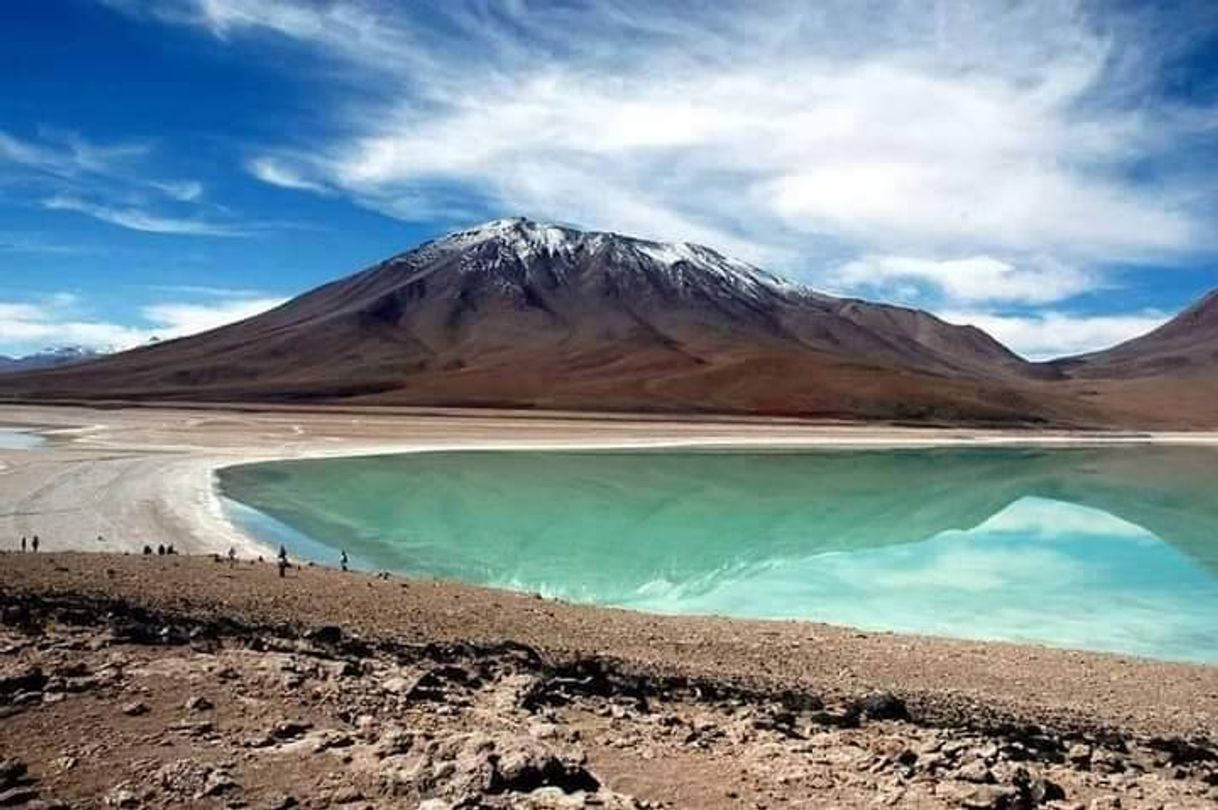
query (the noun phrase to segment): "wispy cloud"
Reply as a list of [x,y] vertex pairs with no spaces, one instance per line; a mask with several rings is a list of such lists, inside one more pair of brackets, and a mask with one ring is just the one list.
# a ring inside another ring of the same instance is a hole
[[[152,174],[144,164],[153,149],[148,142],[94,143],[77,133],[42,129],[37,139],[24,139],[0,130],[0,175],[16,179],[12,184],[46,210],[78,212],[120,227],[151,233],[199,236],[245,236],[250,229],[211,220],[216,208],[202,205],[204,186],[200,181],[187,179],[164,179]],[[188,212],[188,216],[164,213],[165,209]]]
[[84,300],[72,293],[59,291],[28,301],[0,301],[0,354],[17,355],[33,352],[50,346],[77,345],[104,351],[122,350],[144,344],[155,338],[162,340],[187,336],[247,318],[282,304],[287,299],[258,293],[224,298],[203,303],[196,300],[182,299],[154,302],[138,308],[138,317],[127,323],[91,316]]
[[133,207],[117,207],[90,202],[77,197],[59,195],[42,200],[42,206],[49,210],[77,212],[108,223],[133,230],[151,233],[202,236],[236,237],[249,235],[249,231],[239,227],[197,219],[185,219],[162,216]]
[[1094,261],[1190,249],[1205,237],[1194,204],[1198,188],[1133,180],[1126,166],[1158,155],[1189,127],[1188,117],[1149,107],[1131,64],[1154,70],[1137,43],[1121,40],[1134,26],[1101,25],[1079,4],[1052,2],[968,6],[939,2],[875,4],[853,2],[732,4],[611,2],[546,5],[456,2],[426,9],[346,0],[323,4],[274,0],[203,0],[171,6],[125,3],[163,19],[196,24],[223,38],[260,32],[298,40],[401,88],[344,113],[350,139],[317,143],[308,156],[268,154],[250,163],[256,177],[289,188],[337,187],[366,204],[402,217],[421,186],[440,182],[462,185],[507,209],[662,237],[699,239],[783,258],[829,241],[845,250],[928,256],[1050,252]]
[[330,190],[321,183],[308,179],[300,172],[281,160],[268,157],[260,157],[249,160],[246,165],[247,171],[256,178],[268,184],[288,189],[310,191],[320,193],[326,193]]

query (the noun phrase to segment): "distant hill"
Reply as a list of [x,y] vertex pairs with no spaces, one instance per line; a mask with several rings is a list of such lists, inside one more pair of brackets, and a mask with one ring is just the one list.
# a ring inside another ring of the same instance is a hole
[[450,234],[294,299],[270,312],[199,335],[148,346],[67,368],[7,376],[0,384],[0,397],[23,398],[300,402],[789,415],[824,418],[1094,425],[1109,423],[1103,383],[1079,383],[1086,358],[1059,364],[1029,363],[976,327],[951,325],[923,311],[824,295],[698,245],[665,243],[511,218]]
[[102,356],[102,353],[79,346],[52,347],[38,353],[17,357],[9,357],[0,355],[0,374],[19,371],[29,371],[84,362]]
[[1218,373],[1218,290],[1215,290],[1162,326],[1146,334],[1106,350],[1056,361],[1055,365],[1069,376],[1088,379],[1103,378],[1129,379],[1165,375],[1189,376],[1196,375],[1213,375]]

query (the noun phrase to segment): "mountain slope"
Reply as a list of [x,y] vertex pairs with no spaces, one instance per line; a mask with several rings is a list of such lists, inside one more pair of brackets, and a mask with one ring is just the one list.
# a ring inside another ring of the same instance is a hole
[[1050,395],[1028,396],[1028,386],[1043,373],[976,328],[952,326],[922,311],[823,296],[697,245],[665,244],[512,218],[457,232],[308,293],[270,312],[202,335],[145,347],[74,368],[5,378],[0,394],[23,397],[289,401],[294,400],[635,410],[741,412],[872,418],[1065,420],[1075,407]]
[[1218,375],[1218,290],[1215,290],[1162,326],[1146,334],[1106,350],[1057,361],[1055,365],[1070,376],[1087,379],[1130,379],[1166,375],[1177,376]]

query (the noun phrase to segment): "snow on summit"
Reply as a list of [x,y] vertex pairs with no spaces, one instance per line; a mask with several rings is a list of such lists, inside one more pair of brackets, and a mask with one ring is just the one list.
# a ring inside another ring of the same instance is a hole
[[726,257],[709,247],[685,242],[663,243],[601,231],[585,231],[571,226],[539,222],[523,217],[492,220],[480,225],[452,232],[430,246],[434,248],[462,250],[492,242],[498,243],[501,251],[527,264],[538,258],[574,259],[579,253],[591,257],[608,251],[615,262],[638,270],[658,272],[678,283],[689,281],[689,275],[707,275],[746,291],[756,292],[758,288],[791,290],[795,286],[746,262]]

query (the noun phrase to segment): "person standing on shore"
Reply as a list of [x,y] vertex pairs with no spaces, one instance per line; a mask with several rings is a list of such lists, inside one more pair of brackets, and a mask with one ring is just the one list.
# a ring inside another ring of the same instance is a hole
[[236,556],[235,547],[230,546],[228,553],[228,557],[230,568],[235,566],[236,560]]
[[349,562],[349,558],[346,550],[344,549],[341,554],[340,561],[341,569],[344,573],[348,571]]
[[278,567],[279,577],[281,578],[285,577],[288,563],[286,548],[281,544],[278,555]]
[[27,540],[26,536],[21,536],[21,550],[23,553],[27,551]]
[[39,551],[40,539],[38,535],[34,535],[32,539],[31,547],[33,552],[36,553]]

